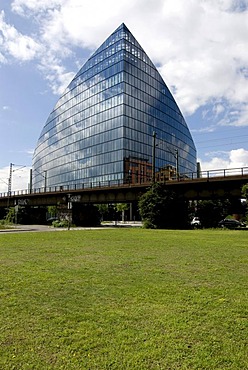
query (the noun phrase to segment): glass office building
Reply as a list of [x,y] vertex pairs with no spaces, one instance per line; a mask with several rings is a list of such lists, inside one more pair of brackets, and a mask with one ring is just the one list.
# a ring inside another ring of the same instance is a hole
[[122,23],[95,52],[78,72],[58,101],[48,118],[39,138],[33,159],[33,188],[60,186],[75,186],[79,188],[88,185],[95,186],[107,183],[133,183],[149,181],[154,173],[158,179],[171,176],[176,172],[185,175],[196,171],[196,149],[187,125],[173,97],[158,71],[126,26]]

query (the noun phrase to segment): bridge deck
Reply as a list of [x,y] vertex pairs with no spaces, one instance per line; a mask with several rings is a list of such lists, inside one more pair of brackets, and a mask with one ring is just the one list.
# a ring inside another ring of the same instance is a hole
[[[109,182],[105,183],[93,183],[80,185],[52,187],[35,189],[31,192],[27,190],[16,191],[9,193],[0,193],[0,207],[19,205],[28,205],[32,206],[39,205],[48,205],[60,203],[66,203],[69,199],[73,199],[78,202],[89,203],[126,202],[130,202],[137,201],[142,193],[152,184],[149,182],[124,184],[120,182]],[[227,170],[222,170],[222,175],[216,171],[208,171],[207,176],[198,178],[184,176],[178,179],[168,180],[163,183],[170,189],[176,192],[182,197],[186,199],[201,199],[228,198],[232,197],[241,198],[241,189],[243,185],[248,183],[248,168],[243,168],[238,171],[227,172]]]

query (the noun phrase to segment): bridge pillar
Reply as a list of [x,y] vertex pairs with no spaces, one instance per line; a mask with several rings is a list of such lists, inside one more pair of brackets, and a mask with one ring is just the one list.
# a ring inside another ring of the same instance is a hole
[[76,202],[74,203],[73,201],[72,206],[72,223],[76,225],[77,226],[96,226],[100,225],[100,215],[98,210],[97,207],[91,204],[84,204]]
[[131,202],[130,205],[129,212],[130,210],[129,217],[130,221],[134,220],[133,219],[133,205]]
[[135,220],[137,221],[141,219],[139,213],[138,206],[138,202],[136,201],[134,201],[129,204],[129,220],[131,221],[135,221]]
[[136,221],[141,219],[139,213],[138,206],[138,202],[136,201],[129,203],[129,220],[131,221],[135,221],[136,219]]
[[3,207],[0,207],[0,220],[4,219],[5,215],[6,217],[7,209]]
[[239,218],[239,215],[245,215],[246,211],[246,205],[241,202],[241,199],[232,198],[231,200],[230,198],[231,208],[231,213],[236,215],[236,218]]
[[26,206],[20,206],[16,205],[15,208],[15,223],[20,224],[46,224],[46,218],[47,208],[43,206],[36,207]]

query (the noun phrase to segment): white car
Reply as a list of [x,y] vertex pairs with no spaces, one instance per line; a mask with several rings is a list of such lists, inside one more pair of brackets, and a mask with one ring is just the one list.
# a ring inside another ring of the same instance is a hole
[[191,222],[191,226],[196,227],[200,227],[201,225],[201,223],[199,217],[194,217],[192,221]]

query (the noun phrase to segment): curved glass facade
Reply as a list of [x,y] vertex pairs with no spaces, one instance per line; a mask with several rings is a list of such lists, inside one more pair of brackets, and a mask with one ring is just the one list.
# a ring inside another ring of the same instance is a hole
[[[196,171],[196,149],[186,123],[174,99],[156,68],[126,26],[122,24],[96,51],[79,71],[69,85],[49,116],[39,138],[33,159],[33,188],[44,188],[44,178],[47,187],[52,186],[76,185],[77,187],[108,182],[139,182],[151,179],[154,148],[155,145],[155,172],[158,179],[169,170],[173,172],[173,168],[177,168],[180,175]],[[156,143],[153,138],[154,131],[156,135]]]

